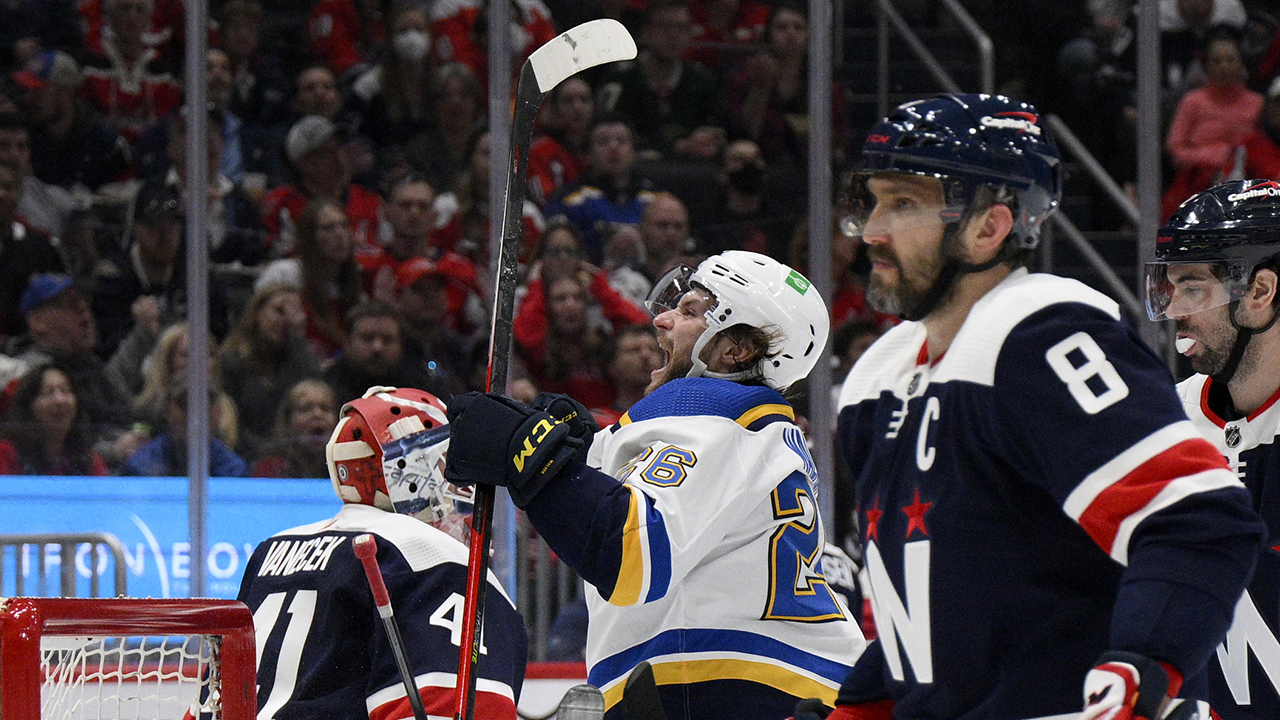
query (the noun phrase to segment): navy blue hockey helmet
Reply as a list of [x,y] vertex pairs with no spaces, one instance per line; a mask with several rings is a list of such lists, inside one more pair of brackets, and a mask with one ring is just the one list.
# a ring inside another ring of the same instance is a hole
[[[1268,179],[1223,182],[1194,195],[1182,203],[1158,233],[1154,260],[1145,264],[1147,313],[1153,321],[1185,313],[1188,309],[1170,279],[1168,269],[1173,265],[1203,264],[1212,266],[1215,281],[1212,294],[1202,290],[1192,311],[1209,309],[1243,297],[1252,279],[1254,270],[1262,263],[1280,254],[1280,184]],[[1179,306],[1170,308],[1176,300]]]
[[948,94],[902,104],[870,131],[862,148],[863,174],[892,171],[936,177],[944,182],[948,203],[968,207],[980,187],[1006,188],[1016,200],[1014,223],[1009,239],[1020,248],[1034,248],[1038,243],[1041,223],[1058,207],[1061,195],[1061,165],[1059,153],[1034,106],[999,95],[975,94]]

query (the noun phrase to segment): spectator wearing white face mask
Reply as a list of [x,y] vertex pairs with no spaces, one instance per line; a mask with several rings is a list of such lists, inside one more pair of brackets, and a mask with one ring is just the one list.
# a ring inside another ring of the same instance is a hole
[[430,56],[431,38],[427,30],[428,20],[425,10],[415,5],[400,6],[390,20],[391,34],[388,51],[383,54],[379,63],[356,80],[352,88],[352,103],[365,120],[362,129],[379,151],[405,145],[412,138],[428,128],[433,118],[431,78],[436,65]]

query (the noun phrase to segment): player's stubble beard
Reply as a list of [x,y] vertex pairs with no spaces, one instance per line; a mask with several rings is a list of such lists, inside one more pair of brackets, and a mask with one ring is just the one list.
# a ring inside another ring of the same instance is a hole
[[882,262],[893,266],[897,276],[897,283],[892,285],[873,272],[870,278],[866,295],[868,303],[878,311],[897,316],[909,315],[924,302],[940,276],[945,263],[940,246],[928,263],[910,275],[906,272],[901,261],[889,247],[884,245],[869,245],[868,250],[869,258],[874,262]]
[[[1238,331],[1232,328],[1225,313],[1222,318],[1197,325],[1187,318],[1177,319],[1176,324],[1177,331],[1189,333],[1195,338],[1200,353],[1188,359],[1194,371],[1213,377],[1221,373],[1226,367],[1230,355],[1238,336]],[[1234,374],[1236,378],[1248,376],[1258,364],[1257,351],[1251,346],[1246,349]],[[1229,314],[1229,306],[1222,309]]]
[[680,358],[672,354],[670,359],[659,375],[651,380],[645,391],[646,396],[651,393],[659,387],[673,380],[685,377],[693,367],[691,355],[683,354]]

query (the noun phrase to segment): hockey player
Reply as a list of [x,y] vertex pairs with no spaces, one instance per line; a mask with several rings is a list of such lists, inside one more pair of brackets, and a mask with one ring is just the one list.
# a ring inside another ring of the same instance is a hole
[[[353,552],[352,539],[366,532],[375,536],[377,557],[403,637],[407,660],[424,707],[430,716],[452,716],[469,549],[463,543],[431,525],[439,525],[460,536],[461,523],[441,472],[449,440],[444,404],[422,390],[373,387],[363,397],[346,404],[326,450],[330,477],[344,505],[334,518],[281,532],[259,545],[247,565],[239,596],[253,611],[258,651],[258,719],[365,718],[372,720],[413,717],[409,701],[360,561]],[[484,645],[477,668],[476,717],[514,719],[525,668],[526,638],[523,621],[491,573],[485,612]]]
[[1177,347],[1198,373],[1178,385],[1185,410],[1198,430],[1216,446],[1252,494],[1253,504],[1267,522],[1270,539],[1261,549],[1254,576],[1236,608],[1233,624],[1209,665],[1209,691],[1212,708],[1225,720],[1271,720],[1280,716],[1280,555],[1272,548],[1280,534],[1280,509],[1274,497],[1280,482],[1280,456],[1275,441],[1280,429],[1280,330],[1276,325],[1280,304],[1277,300],[1280,269],[1280,185],[1270,180],[1244,180],[1220,184],[1185,201],[1158,234],[1155,262],[1147,264],[1148,312],[1154,320],[1173,319],[1177,327]]
[[608,718],[623,717],[627,703],[620,703],[628,675],[641,660],[650,662],[665,712],[671,720],[699,719],[778,720],[789,715],[797,700],[814,694],[833,702],[839,682],[865,645],[858,627],[822,574],[823,524],[818,514],[816,469],[792,409],[779,392],[811,372],[826,342],[829,325],[825,304],[803,275],[763,255],[735,250],[706,259],[696,270],[680,265],[658,282],[648,302],[665,360],[653,373],[648,393],[615,424],[592,437],[588,412],[563,396],[541,397],[533,409],[497,395],[472,394],[454,399],[451,410],[452,441],[446,479],[504,485],[551,547],[590,584],[587,654],[590,682],[604,691]]
[[1201,705],[1176,699],[1184,677],[1199,673],[1224,633],[1251,570],[1263,529],[1244,488],[1218,453],[1186,419],[1166,369],[1122,322],[1116,303],[1076,281],[1028,272],[1021,267],[1060,198],[1059,156],[1033,107],[1001,96],[944,95],[903,105],[871,130],[862,150],[864,166],[851,193],[860,210],[849,221],[867,244],[873,267],[867,296],[877,308],[906,320],[878,340],[855,365],[843,387],[837,424],[841,449],[853,472],[875,623],[879,636],[844,682],[833,718],[994,719],[1058,718],[1167,720],[1194,717]]

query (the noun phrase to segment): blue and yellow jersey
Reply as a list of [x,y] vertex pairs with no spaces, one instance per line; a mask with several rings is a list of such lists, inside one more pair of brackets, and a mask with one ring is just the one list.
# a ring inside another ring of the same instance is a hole
[[588,595],[590,614],[587,654],[590,682],[604,690],[607,705],[615,714],[628,672],[641,660],[649,660],[670,718],[785,718],[800,697],[822,697],[832,702],[840,682],[865,644],[845,602],[829,587],[822,572],[823,527],[816,500],[817,472],[791,407],[775,390],[715,379],[695,378],[671,381],[654,391],[594,439],[588,465],[550,485],[528,510],[535,526],[554,525],[547,540],[597,591]]

